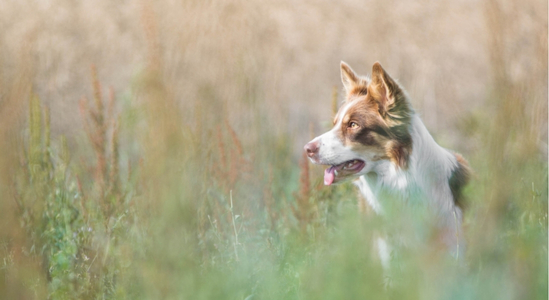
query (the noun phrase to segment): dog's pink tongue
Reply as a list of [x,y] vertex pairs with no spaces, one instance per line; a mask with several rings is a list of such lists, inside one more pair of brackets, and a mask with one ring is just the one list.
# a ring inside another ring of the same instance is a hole
[[334,181],[335,177],[335,170],[334,166],[331,166],[331,167],[325,170],[324,179],[324,184],[327,186],[331,185]]

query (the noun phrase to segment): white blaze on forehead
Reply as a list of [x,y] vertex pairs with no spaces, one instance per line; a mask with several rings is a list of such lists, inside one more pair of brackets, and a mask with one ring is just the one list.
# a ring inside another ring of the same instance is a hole
[[344,105],[340,110],[340,112],[337,116],[338,118],[333,128],[322,136],[323,140],[324,143],[329,144],[333,144],[334,142],[342,145],[343,147],[343,141],[340,140],[337,133],[340,129],[344,118],[347,112],[352,105],[351,101],[344,104]]
[[338,115],[338,120],[336,120],[336,123],[333,130],[340,127],[347,112],[355,103],[355,101],[351,101],[344,104],[344,106],[340,109],[340,113]]

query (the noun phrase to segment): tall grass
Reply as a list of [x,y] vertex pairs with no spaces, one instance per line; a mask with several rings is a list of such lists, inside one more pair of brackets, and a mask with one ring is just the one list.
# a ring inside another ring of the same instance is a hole
[[[34,6],[24,2],[0,3],[0,27],[5,34],[0,43],[0,299],[547,299],[547,26],[546,3],[493,0],[466,10],[467,0],[443,5],[417,1],[406,4],[346,1],[341,3],[276,2],[250,3],[244,1],[165,3],[132,2],[61,5],[63,0]],[[322,168],[310,165],[301,150],[307,140],[329,128],[331,115],[340,102],[338,64],[341,59],[351,62],[360,73],[366,73],[372,62],[378,60],[407,87],[428,128],[442,145],[460,151],[470,162],[476,174],[465,192],[470,204],[465,215],[466,255],[460,263],[432,244],[400,245],[395,237],[389,270],[383,270],[374,243],[379,236],[420,236],[424,241],[434,234],[424,223],[421,207],[400,203],[384,196],[388,218],[370,214],[351,184],[323,187]]]

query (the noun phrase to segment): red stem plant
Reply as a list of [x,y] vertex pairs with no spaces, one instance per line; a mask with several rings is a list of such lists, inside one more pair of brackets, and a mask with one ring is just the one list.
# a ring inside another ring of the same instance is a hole
[[294,194],[296,201],[296,207],[292,206],[292,210],[295,216],[299,223],[300,228],[303,234],[307,229],[307,225],[311,223],[314,216],[313,206],[311,202],[311,196],[309,168],[309,164],[307,156],[305,152],[303,152],[302,157],[300,163],[299,191]]
[[[103,212],[107,220],[114,213],[121,200],[118,162],[119,164],[118,123],[114,115],[114,104],[115,94],[111,87],[109,93],[108,106],[105,108],[105,101],[103,98],[101,85],[97,77],[97,69],[92,64],[91,69],[93,92],[93,102],[84,96],[80,102],[80,111],[84,124],[84,128],[92,145],[96,160],[93,173],[95,182],[94,188],[100,200]],[[110,132],[110,141],[108,139]]]

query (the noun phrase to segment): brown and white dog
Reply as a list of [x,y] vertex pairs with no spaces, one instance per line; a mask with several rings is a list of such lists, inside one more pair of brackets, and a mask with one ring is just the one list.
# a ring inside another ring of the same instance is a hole
[[[340,108],[333,121],[334,127],[329,131],[315,138],[303,147],[312,163],[330,166],[325,170],[324,179],[325,186],[353,179],[367,202],[377,214],[383,214],[383,199],[377,199],[381,192],[387,192],[405,199],[413,195],[423,199],[439,218],[437,222],[441,233],[440,241],[457,257],[463,250],[464,243],[461,230],[463,204],[462,189],[469,179],[471,172],[467,163],[460,155],[443,148],[437,144],[411,106],[406,92],[385,71],[377,61],[373,66],[371,78],[359,76],[345,63],[341,61],[341,76],[346,95],[345,102]],[[382,263],[387,264],[386,245],[381,239],[378,244]]]

